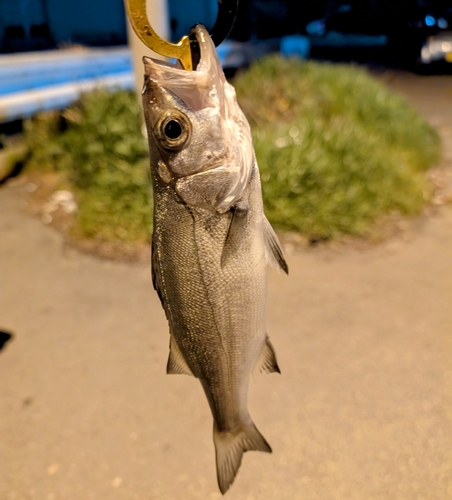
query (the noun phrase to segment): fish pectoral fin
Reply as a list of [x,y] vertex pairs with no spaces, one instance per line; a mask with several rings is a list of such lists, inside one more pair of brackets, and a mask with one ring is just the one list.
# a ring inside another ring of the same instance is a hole
[[214,427],[214,441],[216,453],[216,461],[218,485],[222,494],[225,494],[234,481],[241,464],[243,453],[252,450],[261,451],[271,453],[272,449],[250,419],[248,423],[244,423],[231,431],[220,431],[215,422]]
[[276,359],[276,355],[272,344],[267,336],[261,351],[260,355],[256,364],[256,367],[259,368],[259,371],[267,373],[281,373]]
[[288,266],[283,254],[279,241],[270,223],[266,217],[264,217],[264,235],[267,257],[268,262],[274,267],[279,268],[287,274],[288,274]]
[[221,257],[221,267],[224,267],[227,263],[237,252],[245,241],[246,233],[246,219],[249,209],[248,205],[243,201],[238,203],[230,209],[230,216],[231,218]]
[[166,305],[165,300],[164,290],[162,281],[160,265],[158,254],[154,238],[152,240],[151,260],[152,280],[154,288],[157,292],[163,308],[168,319],[167,309]]
[[184,358],[175,340],[174,339],[173,335],[170,335],[170,351],[167,366],[167,374],[185,374],[194,376],[192,372]]

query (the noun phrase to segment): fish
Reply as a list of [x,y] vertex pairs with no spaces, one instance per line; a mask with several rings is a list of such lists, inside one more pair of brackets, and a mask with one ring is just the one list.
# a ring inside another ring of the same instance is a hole
[[238,104],[234,88],[226,80],[211,37],[201,24],[191,29],[199,44],[200,58],[195,71],[187,71],[178,66],[143,57],[145,73],[142,97],[149,144],[154,206],[152,245],[152,278],[169,323],[170,351],[167,367],[167,374],[189,374],[200,380],[212,413],[218,487],[223,495],[232,484],[240,466],[244,452],[254,450],[271,453],[271,447],[256,427],[247,409],[248,390],[251,373],[256,366],[265,373],[280,372],[273,347],[266,332],[265,321],[266,268],[269,263],[288,273],[288,268],[278,238],[264,214],[260,175],[253,148],[250,127]]

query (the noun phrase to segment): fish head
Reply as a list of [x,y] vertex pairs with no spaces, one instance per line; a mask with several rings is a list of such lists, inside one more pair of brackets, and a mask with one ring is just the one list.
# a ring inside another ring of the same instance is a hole
[[220,212],[226,211],[242,196],[251,175],[254,159],[250,127],[237,102],[234,88],[226,81],[215,47],[206,29],[199,24],[193,30],[200,46],[200,60],[195,71],[187,71],[177,66],[147,58],[143,58],[145,69],[145,82],[143,90],[143,105],[151,155],[151,167],[160,180],[173,186],[178,196],[188,204]]

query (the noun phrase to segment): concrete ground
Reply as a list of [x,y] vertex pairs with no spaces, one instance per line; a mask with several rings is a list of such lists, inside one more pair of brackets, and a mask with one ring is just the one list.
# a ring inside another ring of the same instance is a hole
[[[251,384],[250,411],[257,425],[272,446],[274,454],[246,453],[238,478],[227,496],[232,500],[447,500],[452,496],[452,206],[444,205],[420,223],[415,231],[405,232],[367,250],[346,247],[291,251],[288,256],[290,277],[270,271],[267,328],[277,352],[282,375],[255,375]],[[150,266],[112,263],[78,253],[64,246],[62,236],[21,210],[24,190],[8,185],[0,190],[0,329],[14,335],[0,353],[0,500],[195,500],[221,498],[216,485],[211,416],[199,383],[193,377],[164,375],[168,350],[168,326],[150,280]],[[432,120],[439,120],[444,138],[452,128],[452,82],[451,77],[417,77],[393,74],[387,85],[400,86]],[[445,146],[446,169],[451,151],[449,142]],[[420,84],[429,92],[416,91]]]

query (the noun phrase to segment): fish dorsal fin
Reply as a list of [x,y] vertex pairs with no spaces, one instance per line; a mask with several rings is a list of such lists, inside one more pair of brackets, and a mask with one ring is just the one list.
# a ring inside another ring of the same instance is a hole
[[256,364],[256,368],[258,368],[260,372],[271,373],[281,373],[276,359],[276,355],[272,344],[267,336],[261,351],[260,355]]
[[221,257],[221,267],[224,267],[227,263],[237,252],[243,244],[246,236],[246,221],[249,208],[247,204],[243,202],[240,202],[230,209],[231,218]]
[[193,375],[193,374],[186,362],[175,340],[174,339],[173,335],[170,335],[170,351],[167,366],[167,374],[182,374]]
[[288,266],[283,254],[279,241],[270,223],[266,217],[264,217],[264,234],[267,257],[269,263],[274,267],[279,268],[287,274],[288,274]]

